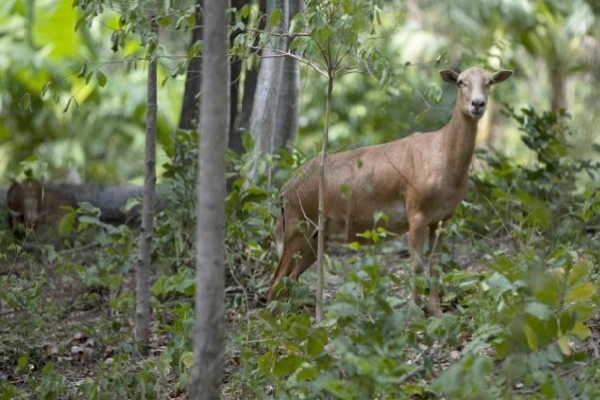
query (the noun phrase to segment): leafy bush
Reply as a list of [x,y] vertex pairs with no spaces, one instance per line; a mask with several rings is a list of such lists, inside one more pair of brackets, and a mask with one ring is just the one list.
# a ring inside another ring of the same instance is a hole
[[[592,227],[597,225],[600,195],[578,179],[582,172],[593,173],[593,163],[568,157],[568,128],[562,115],[524,110],[522,114],[510,114],[522,126],[525,142],[538,156],[531,167],[516,166],[500,154],[483,154],[487,167],[473,178],[474,186],[460,213],[446,229],[453,243],[471,243],[467,250],[473,259],[486,268],[467,272],[456,270],[457,262],[443,256],[444,303],[452,303],[455,312],[427,320],[421,311],[405,301],[408,282],[405,276],[392,274],[382,267],[381,251],[349,245],[361,253],[341,261],[350,269],[329,305],[325,321],[314,327],[305,308],[310,291],[302,284],[292,286],[290,298],[275,305],[280,314],[263,313],[247,327],[248,331],[232,337],[232,348],[241,349],[240,366],[232,382],[242,397],[259,397],[272,390],[276,398],[408,398],[415,396],[480,399],[510,396],[567,397],[576,393],[591,399],[599,388],[583,385],[582,376],[592,376],[598,364],[588,359],[585,344],[591,333],[587,325],[596,313],[598,271],[594,267],[600,260],[600,251],[585,231],[597,236]],[[373,230],[362,235],[376,242],[385,233]]]

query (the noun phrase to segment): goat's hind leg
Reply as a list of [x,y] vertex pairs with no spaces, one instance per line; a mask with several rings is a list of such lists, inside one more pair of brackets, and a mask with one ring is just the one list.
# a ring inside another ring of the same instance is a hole
[[409,239],[411,262],[411,268],[413,272],[413,279],[412,298],[416,303],[418,299],[418,290],[416,281],[417,276],[423,272],[423,249],[425,236],[427,227],[423,220],[422,216],[417,215],[409,220]]
[[432,315],[441,316],[442,312],[440,304],[439,289],[440,282],[438,282],[439,274],[439,266],[442,247],[443,231],[436,225],[429,226],[429,242],[430,254],[429,275],[431,284],[427,309]]

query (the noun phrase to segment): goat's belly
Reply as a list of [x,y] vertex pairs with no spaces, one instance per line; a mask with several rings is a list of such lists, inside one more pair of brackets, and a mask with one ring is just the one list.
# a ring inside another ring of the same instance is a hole
[[391,232],[398,234],[404,234],[408,229],[408,221],[404,201],[399,200],[391,204],[375,207],[370,204],[361,205],[357,204],[352,213],[331,213],[330,217],[327,224],[327,237],[333,240],[342,242],[363,241],[358,235],[371,230],[377,227],[381,227]]
[[372,224],[375,222],[375,218],[378,217],[377,225],[385,228],[393,232],[395,232],[408,228],[408,222],[406,208],[403,198],[380,207],[374,213],[371,220]]

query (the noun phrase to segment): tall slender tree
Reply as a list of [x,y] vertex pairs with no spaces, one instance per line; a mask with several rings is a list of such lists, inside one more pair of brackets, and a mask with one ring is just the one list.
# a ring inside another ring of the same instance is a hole
[[196,235],[197,251],[196,267],[197,271],[196,292],[196,328],[194,338],[194,363],[190,389],[191,399],[219,399],[222,374],[224,345],[224,237],[225,203],[225,154],[229,129],[229,78],[230,72],[227,54],[228,50],[228,20],[225,13],[229,5],[229,0],[212,0],[205,5],[205,21],[203,29],[204,45],[202,65],[203,74],[202,78],[203,96],[201,108],[198,201],[198,214]]
[[[272,34],[264,48],[258,77],[256,90],[250,123],[250,130],[254,139],[256,163],[252,173],[256,179],[258,169],[256,167],[260,156],[271,153],[276,111],[278,102],[283,62],[280,52],[283,48],[284,44],[281,34],[284,30],[287,13],[287,0],[267,0],[267,13],[271,19],[278,21],[271,26]],[[279,18],[272,17],[279,12]]]
[[[272,142],[272,148],[274,151],[292,144],[297,136],[298,128],[300,104],[300,68],[299,59],[292,57],[285,57],[283,61],[281,76],[280,89],[278,97],[277,111],[275,117],[275,123]],[[300,11],[300,0],[287,0],[288,4],[287,23],[288,30],[290,24],[293,19]],[[290,37],[284,38],[287,48],[291,41]]]
[[[149,55],[147,93],[148,102],[145,150],[143,202],[140,247],[140,261],[138,265],[136,287],[136,340],[139,353],[146,354],[149,342],[150,310],[150,280],[152,245],[156,176],[156,140],[157,118],[157,59],[155,51]],[[152,15],[150,19],[151,28],[148,40],[155,43],[147,48],[155,49],[158,47],[159,28],[156,19],[156,15]]]
[[[258,80],[258,69],[247,66],[247,70],[245,71],[243,95],[241,105],[241,113],[238,128],[240,129],[249,130],[257,84]],[[267,6],[266,0],[259,0],[258,4],[259,6],[259,13],[266,12]],[[265,18],[259,18],[258,30],[261,31],[266,28]],[[259,42],[258,37],[253,45],[258,48]],[[260,50],[255,51],[260,55]]]

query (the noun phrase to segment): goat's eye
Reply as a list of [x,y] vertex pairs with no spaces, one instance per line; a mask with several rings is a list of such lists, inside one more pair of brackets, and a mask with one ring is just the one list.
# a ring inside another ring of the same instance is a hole
[[459,87],[461,88],[465,86],[465,82],[461,80],[457,81],[458,88]]

